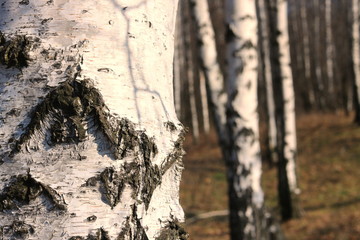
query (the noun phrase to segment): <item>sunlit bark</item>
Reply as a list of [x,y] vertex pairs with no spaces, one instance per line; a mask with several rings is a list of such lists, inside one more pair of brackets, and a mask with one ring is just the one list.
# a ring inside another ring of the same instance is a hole
[[182,167],[181,160],[182,152],[183,129],[176,116],[173,101],[173,54],[175,18],[177,0],[118,1],[66,0],[53,1],[49,0],[27,1],[1,0],[0,5],[0,163],[0,231],[4,239],[73,239],[169,239],[184,239],[186,234],[178,224],[185,219],[179,201],[179,184]]

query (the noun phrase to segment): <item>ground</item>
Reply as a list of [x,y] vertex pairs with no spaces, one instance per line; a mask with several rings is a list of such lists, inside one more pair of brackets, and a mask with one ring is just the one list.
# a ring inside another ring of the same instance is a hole
[[[288,240],[356,240],[360,238],[360,155],[360,127],[352,123],[353,115],[347,116],[339,114],[307,114],[298,118],[297,122],[299,153],[298,151],[299,180],[302,191],[301,202],[303,216],[299,219],[292,220],[282,224],[282,228]],[[189,136],[185,145],[187,154],[184,160],[185,166],[181,188],[181,202],[188,219],[202,213],[218,210],[225,210],[227,206],[225,167],[222,161],[215,134],[211,133],[208,137],[201,140],[195,145]],[[190,239],[197,240],[229,240],[229,233],[227,216],[222,216],[201,220],[185,225],[190,234]],[[276,190],[276,169],[265,163],[263,169],[264,173],[262,182],[266,193],[266,205],[274,209],[274,213],[278,212]]]

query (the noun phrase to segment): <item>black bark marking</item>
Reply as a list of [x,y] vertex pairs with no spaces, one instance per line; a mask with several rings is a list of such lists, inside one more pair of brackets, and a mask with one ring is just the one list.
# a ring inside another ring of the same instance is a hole
[[22,0],[22,1],[18,3],[21,5],[28,5],[29,4],[29,0]]
[[79,236],[74,236],[69,238],[69,240],[111,240],[109,236],[107,231],[106,231],[102,228],[100,228],[96,233],[96,235],[93,235],[89,234],[86,238]]
[[97,219],[98,218],[94,215],[90,216],[87,218],[88,223],[89,222],[95,222]]
[[15,67],[20,69],[28,66],[28,61],[30,60],[28,54],[30,48],[31,42],[29,38],[25,36],[19,35],[11,39],[6,40],[4,35],[1,31],[0,34],[0,63],[7,66],[8,67]]
[[14,221],[11,225],[7,225],[0,227],[0,239],[3,239],[3,237],[6,237],[6,239],[27,239],[29,236],[30,235],[34,234],[35,231],[33,226],[25,223],[26,222],[20,221]]
[[131,206],[132,210],[132,215],[127,217],[125,224],[124,224],[120,233],[116,239],[117,240],[122,240],[126,238],[127,238],[135,240],[148,240],[145,230],[142,226],[136,212],[137,208],[135,204]]
[[172,150],[163,163],[161,167],[161,171],[162,175],[177,161],[182,158],[183,155],[185,155],[185,151],[183,149],[183,143],[185,140],[185,136],[188,130],[187,128],[183,128],[183,130],[179,133],[178,138],[174,143],[174,146]]
[[[94,118],[100,129],[105,134],[113,149],[114,156],[117,160],[123,158],[134,152],[138,148],[142,148],[145,155],[149,158],[149,150],[154,156],[157,152],[156,147],[152,140],[145,142],[145,138],[141,139],[142,131],[136,131],[134,125],[128,119],[115,120],[110,124],[111,117],[99,91],[93,87],[92,81],[88,80],[79,81],[75,80],[68,80],[48,94],[42,102],[36,106],[31,115],[31,120],[25,131],[16,142],[12,154],[19,152],[24,144],[28,142],[36,131],[41,131],[44,120],[48,119],[52,120],[50,129],[46,129],[50,132],[50,140],[49,144],[72,143],[77,143],[85,140],[87,136],[86,122],[90,117]],[[145,144],[153,144],[148,149]]]
[[189,236],[188,234],[178,220],[174,219],[176,220],[170,221],[169,221],[165,227],[161,230],[160,235],[155,239],[158,240],[171,240],[175,239],[180,240],[187,240]]
[[64,200],[61,195],[57,193],[54,189],[33,179],[29,173],[27,175],[23,175],[13,176],[9,185],[5,187],[3,191],[0,195],[0,211],[18,209],[23,205],[27,205],[33,200],[43,194],[45,196],[49,199],[53,206],[52,210],[53,209],[62,210],[66,210],[66,204]]
[[227,23],[226,28],[226,33],[225,38],[227,43],[231,42],[235,39],[238,38],[234,32],[233,31],[229,23],[228,25]]
[[134,146],[135,151],[139,151],[138,154],[141,157],[136,157],[130,162],[124,163],[121,169],[117,170],[112,167],[107,168],[100,173],[100,175],[90,178],[81,186],[86,187],[93,187],[97,186],[97,182],[100,182],[102,187],[101,191],[105,200],[113,209],[121,200],[122,194],[126,186],[130,186],[132,190],[132,199],[139,200],[145,204],[145,208],[148,209],[155,188],[161,184],[162,177],[169,168],[179,159],[184,155],[183,146],[186,130],[184,130],[178,135],[178,140],[174,142],[174,146],[171,152],[160,167],[156,165],[152,164],[152,159],[157,153],[157,148],[153,139],[148,137],[144,132],[136,132],[141,135],[132,140],[136,143]]
[[176,130],[177,130],[177,129],[174,123],[169,121],[167,122],[165,122],[164,125],[167,129],[168,130],[172,132]]

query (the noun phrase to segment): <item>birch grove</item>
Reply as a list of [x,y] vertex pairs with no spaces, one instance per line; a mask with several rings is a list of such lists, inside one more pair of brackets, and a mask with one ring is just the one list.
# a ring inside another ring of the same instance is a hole
[[183,128],[176,116],[173,101],[173,57],[175,17],[177,0],[117,1],[64,0],[56,1],[26,1],[2,0],[0,6],[0,136],[0,177],[0,231],[4,239],[106,239],[186,239],[186,233],[180,225],[185,218],[179,202],[179,184],[182,168],[181,160],[182,154]]

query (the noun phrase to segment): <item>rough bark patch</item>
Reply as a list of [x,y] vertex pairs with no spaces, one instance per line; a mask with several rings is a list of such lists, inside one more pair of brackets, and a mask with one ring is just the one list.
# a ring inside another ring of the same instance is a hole
[[62,210],[66,210],[66,204],[62,196],[58,194],[55,190],[39,182],[32,178],[30,174],[25,175],[13,176],[9,185],[5,187],[3,191],[0,195],[0,211],[9,210],[13,210],[18,209],[23,205],[27,205],[33,200],[42,195],[46,196],[53,205],[53,209]]
[[31,44],[31,43],[30,39],[24,36],[20,35],[17,36],[13,38],[7,40],[2,32],[0,32],[0,63],[9,67],[23,68],[28,66],[29,57],[28,54]]
[[188,234],[180,223],[176,220],[172,221],[169,221],[167,225],[161,230],[160,235],[155,239],[158,240],[185,240],[189,238]]
[[25,131],[16,142],[12,153],[19,152],[24,145],[29,141],[36,131],[42,131],[44,121],[52,121],[50,129],[44,130],[50,132],[50,136],[51,144],[68,143],[77,143],[85,140],[87,136],[87,132],[86,121],[90,118],[94,118],[101,131],[105,134],[111,145],[116,159],[121,159],[140,149],[143,155],[144,159],[148,159],[157,154],[157,148],[152,138],[147,137],[142,131],[136,131],[134,125],[128,120],[124,118],[119,120],[111,117],[99,91],[93,87],[92,81],[88,80],[76,81],[78,80],[69,80],[64,83],[49,93],[41,103],[36,106],[31,115],[31,120]]
[[103,228],[99,228],[96,234],[97,235],[93,235],[89,234],[86,238],[79,236],[74,236],[69,238],[69,240],[111,240],[107,232]]
[[0,227],[0,239],[26,239],[30,236],[28,235],[34,234],[35,231],[33,226],[29,225],[22,221],[14,221],[11,225],[7,225]]
[[145,230],[142,226],[140,221],[137,215],[137,209],[136,205],[132,205],[132,215],[128,217],[122,229],[122,230],[116,239],[117,240],[131,239],[132,240],[148,240]]

